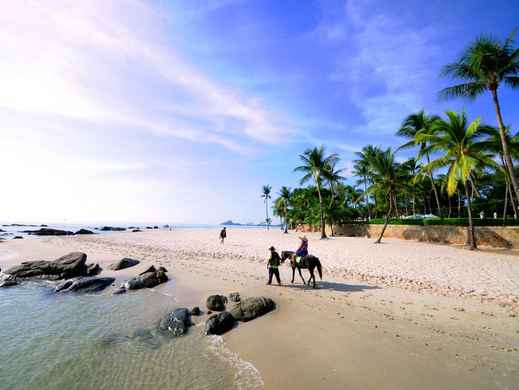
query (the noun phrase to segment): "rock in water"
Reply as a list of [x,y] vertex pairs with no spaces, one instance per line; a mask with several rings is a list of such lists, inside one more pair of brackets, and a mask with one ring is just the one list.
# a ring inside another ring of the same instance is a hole
[[122,286],[120,286],[120,287],[114,290],[112,294],[114,295],[118,295],[126,293],[127,291],[126,287]]
[[180,308],[175,310],[160,322],[159,326],[159,330],[171,332],[172,335],[176,336],[180,336],[186,333],[188,328],[192,325],[190,313],[187,308]]
[[46,236],[58,236],[73,235],[74,233],[70,231],[48,228],[42,228],[38,230],[30,230],[22,231],[23,233],[27,233],[31,235]]
[[136,277],[133,278],[124,284],[124,287],[130,290],[145,288],[152,288],[162,283],[165,283],[168,279],[165,269],[161,267],[157,270],[152,266],[145,272]]
[[197,306],[196,306],[192,308],[190,314],[193,316],[200,316],[202,314],[200,308]]
[[86,276],[95,276],[102,272],[102,268],[97,263],[95,264],[88,264],[86,267]]
[[214,311],[224,311],[226,307],[224,306],[227,302],[227,298],[225,296],[219,295],[212,295],[207,298],[206,304],[208,309]]
[[205,335],[221,335],[232,329],[236,325],[236,320],[231,313],[225,311],[220,313],[212,315],[206,322],[205,327]]
[[240,301],[241,300],[239,292],[234,292],[229,294],[229,299],[231,302],[235,302],[235,303]]
[[75,235],[84,235],[93,234],[95,233],[91,231],[86,229],[81,229],[77,231],[76,230]]
[[65,282],[61,284],[56,287],[56,292],[68,292],[89,293],[98,292],[103,290],[112,284],[115,280],[115,278],[107,277],[85,277],[74,280],[70,280]]
[[269,312],[275,309],[276,305],[272,299],[265,297],[253,297],[249,298],[243,299],[231,310],[231,313],[236,320],[245,322],[252,320]]
[[18,282],[17,282],[13,280],[6,280],[4,281],[0,281],[0,288],[4,288],[11,287],[18,285]]
[[128,258],[123,258],[117,262],[110,265],[109,267],[110,269],[115,271],[120,270],[138,265],[140,262],[139,260]]
[[86,261],[87,255],[82,252],[73,252],[53,261],[36,261],[24,262],[20,265],[11,268],[4,272],[15,278],[39,278],[56,280],[59,279],[66,279],[86,275]]
[[23,237],[21,236],[14,236],[13,239],[23,239]]

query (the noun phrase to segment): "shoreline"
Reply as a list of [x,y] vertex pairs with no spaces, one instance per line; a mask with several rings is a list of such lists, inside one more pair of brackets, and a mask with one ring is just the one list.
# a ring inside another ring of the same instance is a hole
[[[223,337],[226,346],[258,369],[267,389],[279,389],[298,386],[304,389],[321,388],[343,388],[348,384],[353,388],[417,388],[433,389],[441,385],[462,388],[508,388],[498,385],[500,375],[511,376],[519,374],[519,321],[511,305],[500,306],[495,300],[481,302],[473,297],[435,295],[424,289],[418,291],[346,277],[322,257],[325,270],[320,289],[303,288],[299,280],[295,285],[287,284],[290,272],[286,265],[281,268],[283,287],[266,286],[266,262],[261,256],[264,241],[280,240],[278,246],[298,236],[292,234],[279,237],[279,232],[257,232],[260,237],[236,229],[224,247],[214,244],[211,237],[217,235],[215,228],[202,231],[150,232],[83,237],[45,238],[1,244],[0,253],[12,251],[8,259],[2,258],[0,268],[26,260],[54,258],[73,250],[83,250],[92,262],[99,262],[101,266],[125,256],[142,258],[142,269],[151,264],[165,265],[175,283],[175,296],[182,304],[203,306],[207,295],[218,293],[226,294],[237,291],[243,296],[263,295],[272,297],[277,303],[277,310],[249,323],[241,324]],[[123,275],[117,271],[118,281],[141,270],[131,268]],[[314,237],[310,236],[311,248],[325,252]],[[369,257],[371,247],[365,241],[365,256]],[[403,246],[391,240],[384,247]],[[343,240],[332,239],[322,243],[324,247],[328,244]],[[430,247],[420,252],[433,252],[439,247]],[[492,254],[484,254],[495,261],[499,256]],[[114,271],[103,271],[102,276],[112,275]]]

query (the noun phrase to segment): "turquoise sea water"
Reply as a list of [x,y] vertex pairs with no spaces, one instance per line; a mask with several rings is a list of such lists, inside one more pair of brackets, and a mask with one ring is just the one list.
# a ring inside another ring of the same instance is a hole
[[202,335],[202,324],[192,327],[186,336],[173,338],[161,335],[155,330],[158,320],[179,305],[172,297],[150,290],[115,296],[108,293],[93,295],[57,295],[50,288],[39,285],[30,284],[19,287],[0,289],[0,389],[19,390],[76,390],[190,389],[232,389],[261,387],[261,380],[253,367],[239,359],[223,346],[221,339]]

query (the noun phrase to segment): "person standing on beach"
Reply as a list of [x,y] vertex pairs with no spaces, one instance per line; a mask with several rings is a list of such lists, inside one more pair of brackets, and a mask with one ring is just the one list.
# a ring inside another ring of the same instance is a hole
[[272,245],[269,249],[271,253],[267,266],[268,266],[269,276],[268,285],[271,285],[274,274],[279,285],[281,285],[280,275],[279,272],[279,268],[281,261],[281,259],[279,255],[273,246]]
[[224,244],[224,241],[227,235],[226,232],[226,227],[222,227],[224,228],[220,231],[220,243],[223,244]]

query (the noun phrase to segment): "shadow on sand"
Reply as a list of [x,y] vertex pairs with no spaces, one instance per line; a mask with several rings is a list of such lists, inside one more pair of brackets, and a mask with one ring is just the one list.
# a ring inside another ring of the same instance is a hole
[[[363,285],[359,285],[344,283],[330,282],[324,281],[320,281],[316,284],[319,286],[315,290],[327,290],[339,292],[362,292],[367,290],[380,289],[380,287],[376,286]],[[303,289],[314,290],[312,286],[304,285],[300,282],[294,284],[286,283],[282,286],[285,287],[297,289]]]

